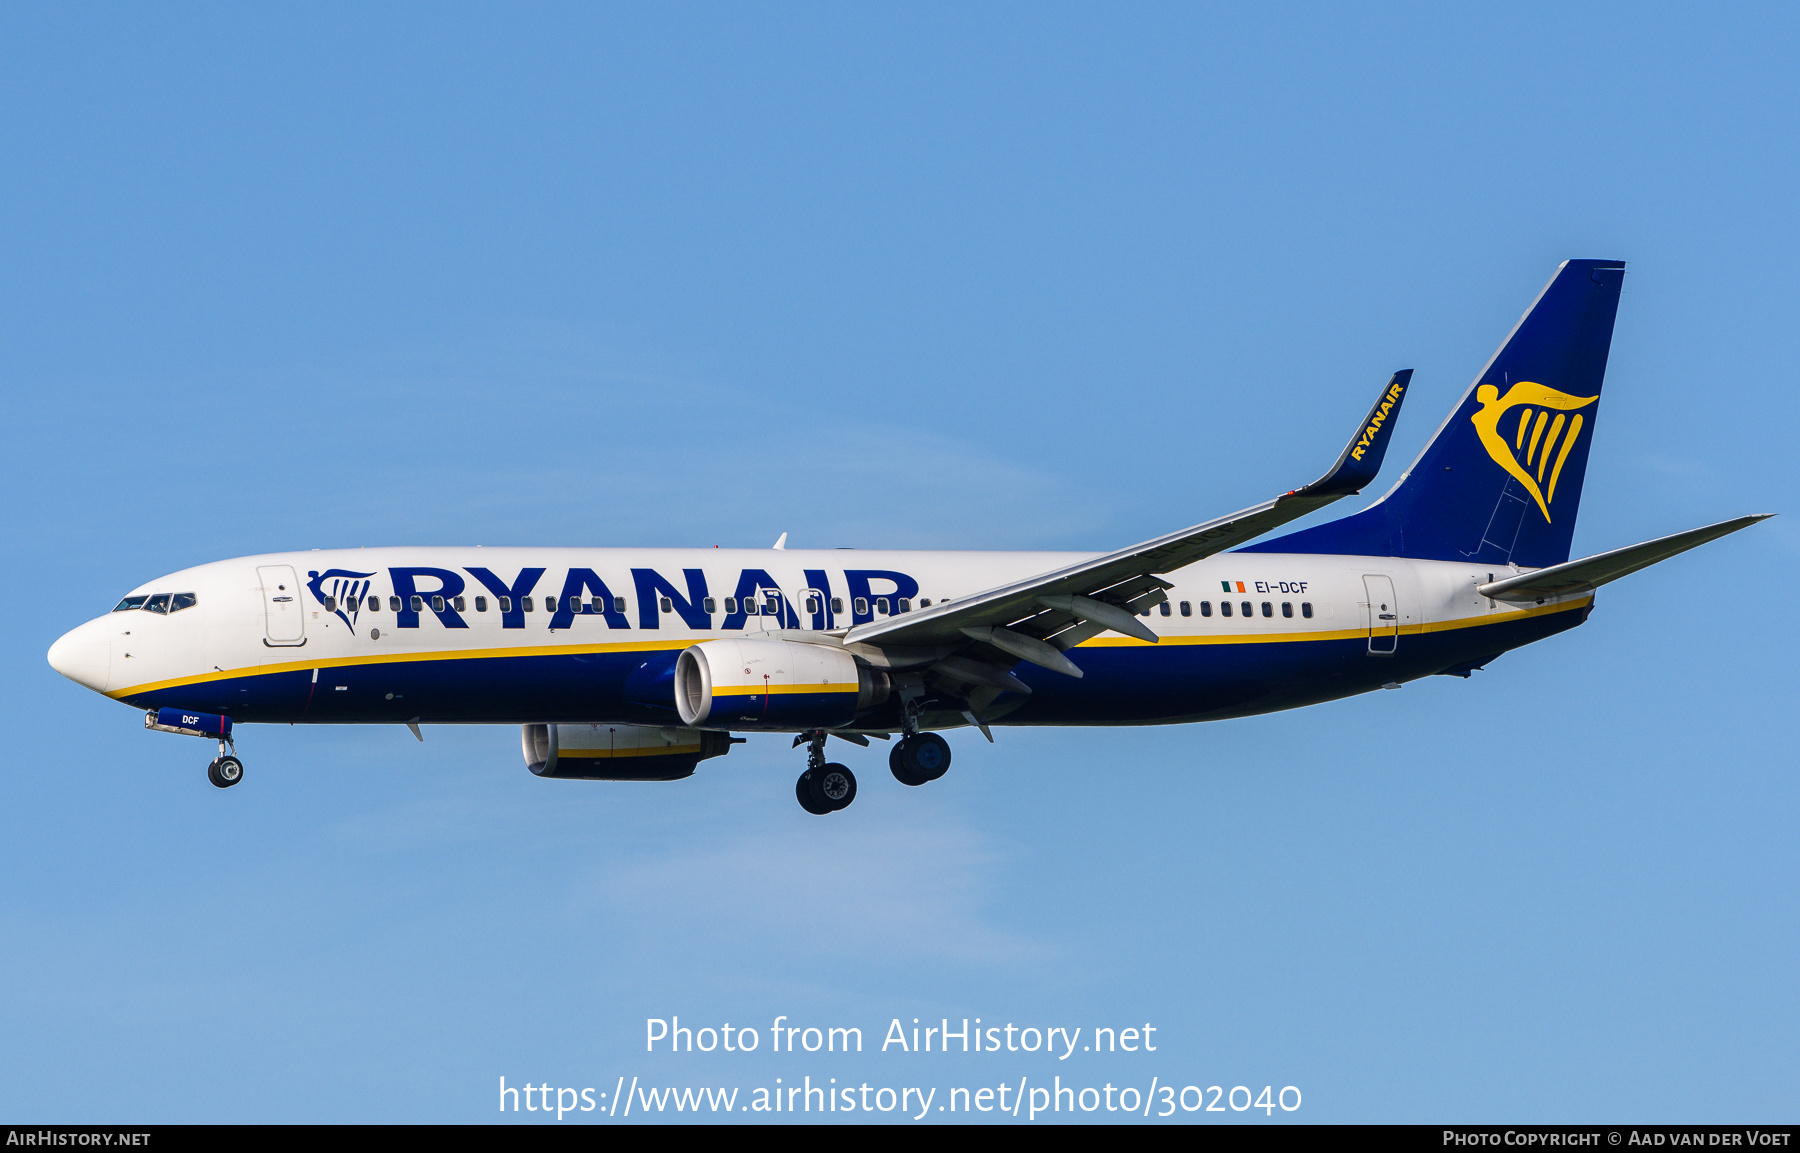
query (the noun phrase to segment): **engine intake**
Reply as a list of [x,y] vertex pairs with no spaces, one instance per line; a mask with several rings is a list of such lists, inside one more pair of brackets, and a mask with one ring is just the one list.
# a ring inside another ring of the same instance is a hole
[[693,645],[681,653],[675,669],[675,696],[678,711],[685,725],[729,729],[792,730],[837,727],[851,723],[861,710],[886,702],[892,690],[886,673],[860,665],[847,650],[827,645],[778,640],[722,638]]
[[530,724],[522,726],[522,746],[526,765],[534,775],[559,779],[662,781],[683,779],[694,774],[698,761],[726,754],[734,740],[725,733],[675,728],[598,724]]

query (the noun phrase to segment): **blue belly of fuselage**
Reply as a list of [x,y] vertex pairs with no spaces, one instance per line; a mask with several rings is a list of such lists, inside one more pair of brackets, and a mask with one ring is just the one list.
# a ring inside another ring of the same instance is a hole
[[[1444,631],[1402,634],[1392,655],[1371,655],[1367,637],[1240,643],[1081,646],[1071,654],[1086,674],[1079,680],[1023,663],[1012,671],[1034,690],[1028,698],[1007,693],[985,711],[1000,725],[1091,725],[1179,723],[1257,714],[1335,699],[1469,664],[1574,627],[1587,619],[1590,603],[1569,610]],[[436,653],[431,659],[334,665],[233,676],[123,696],[125,702],[146,709],[168,707],[227,715],[238,723],[614,723],[677,725],[672,676],[675,660],[688,641],[679,639],[665,649],[461,657]],[[898,728],[897,713],[860,718],[857,727]],[[938,706],[955,715],[961,706],[947,699]]]

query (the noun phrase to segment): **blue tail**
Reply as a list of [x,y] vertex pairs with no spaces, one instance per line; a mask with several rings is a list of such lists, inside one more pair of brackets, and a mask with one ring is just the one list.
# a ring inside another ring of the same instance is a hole
[[1375,504],[1346,518],[1249,547],[1242,551],[1388,556],[1541,567],[1568,561],[1625,266],[1619,261],[1568,260],[1561,267],[1400,482]]

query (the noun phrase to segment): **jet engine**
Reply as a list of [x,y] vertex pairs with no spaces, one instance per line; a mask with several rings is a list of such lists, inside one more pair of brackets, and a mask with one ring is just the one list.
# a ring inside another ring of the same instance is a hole
[[674,672],[677,710],[685,724],[727,729],[795,730],[838,727],[849,724],[861,710],[886,702],[892,690],[887,673],[860,665],[847,650],[829,645],[779,640],[721,638],[697,643],[681,653]]
[[676,728],[599,724],[530,724],[522,726],[522,743],[525,762],[530,771],[538,776],[561,779],[663,781],[681,779],[693,774],[699,761],[725,754],[732,743],[742,743],[724,733]]

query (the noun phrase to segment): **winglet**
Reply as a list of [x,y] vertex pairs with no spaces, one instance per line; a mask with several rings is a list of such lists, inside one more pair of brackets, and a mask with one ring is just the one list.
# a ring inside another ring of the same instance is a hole
[[1356,434],[1332,468],[1325,476],[1302,489],[1296,490],[1296,496],[1346,495],[1357,492],[1375,479],[1381,467],[1412,373],[1410,368],[1395,373],[1387,383]]

